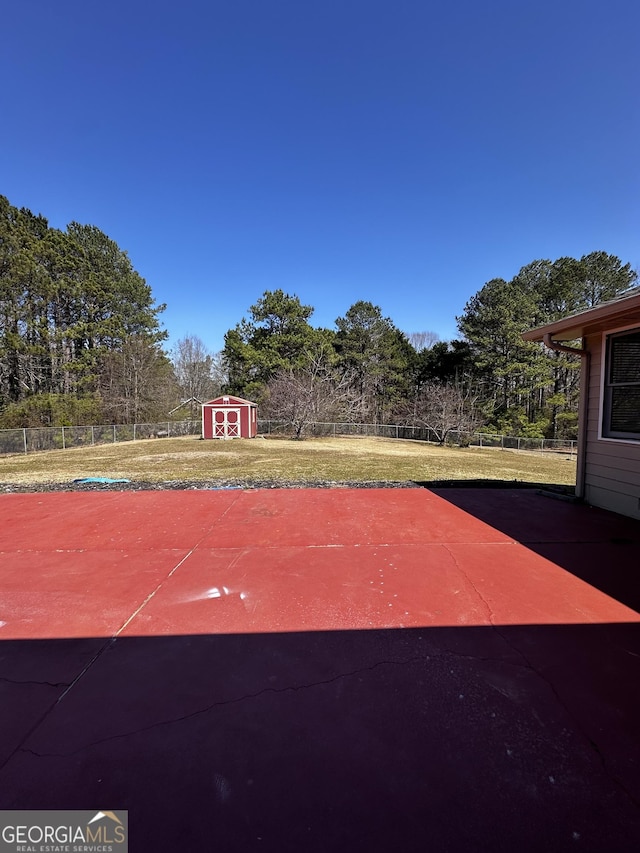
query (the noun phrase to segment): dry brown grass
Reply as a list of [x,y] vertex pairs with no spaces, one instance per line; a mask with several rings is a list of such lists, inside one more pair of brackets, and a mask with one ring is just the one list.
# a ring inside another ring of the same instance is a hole
[[101,476],[150,482],[231,480],[247,482],[349,482],[461,480],[498,480],[570,485],[575,484],[576,460],[563,454],[548,454],[472,448],[463,449],[439,447],[416,441],[379,438],[356,438],[342,437],[309,439],[300,442],[260,438],[252,440],[205,441],[192,437],[170,439],[154,439],[108,445],[41,452],[0,458],[0,483],[30,485],[68,482],[85,476]]

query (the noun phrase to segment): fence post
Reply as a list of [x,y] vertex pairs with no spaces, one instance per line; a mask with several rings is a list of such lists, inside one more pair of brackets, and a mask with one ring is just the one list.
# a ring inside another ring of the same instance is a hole
[[92,424],[91,429],[91,444],[93,445],[95,444],[94,435],[94,427]]
[[521,439],[522,438],[518,437],[517,442],[517,448],[518,452],[520,449]]
[[63,426],[61,427],[62,435],[62,448],[63,450],[66,449],[65,438],[65,431],[64,433],[65,427]]
[[545,441],[543,437],[541,440],[541,452],[544,452],[544,445]]
[[170,422],[167,422],[167,438],[170,438]]
[[112,425],[113,431],[113,443],[116,443],[116,425],[114,424]]
[[23,437],[24,449],[25,455],[28,451],[27,450],[27,443],[26,432],[26,428],[23,428]]
[[479,441],[479,447],[481,448],[483,447],[482,440],[482,434],[480,434]]
[[137,425],[138,424],[134,423],[133,428],[133,441],[137,440],[136,439],[136,429]]

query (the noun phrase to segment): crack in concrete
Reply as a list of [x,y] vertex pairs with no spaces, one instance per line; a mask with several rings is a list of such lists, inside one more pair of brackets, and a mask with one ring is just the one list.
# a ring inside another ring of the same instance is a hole
[[[531,666],[526,663],[521,663],[517,661],[499,657],[473,655],[460,652],[447,648],[441,650],[452,657],[462,660],[487,663],[500,664],[519,669],[530,670]],[[427,656],[434,659],[440,659],[445,657],[445,655],[435,653],[431,653]],[[492,626],[497,630],[496,626]]]
[[46,686],[56,688],[68,687],[71,682],[50,682],[46,680],[21,680],[4,677],[0,677],[0,682],[15,685],[31,685]]
[[545,683],[558,704],[564,711],[574,725],[576,732],[580,734],[598,758],[603,770],[608,777],[628,798],[636,808],[640,808],[640,802],[626,786],[623,781],[616,776],[608,766],[604,755],[598,744],[585,729],[581,721],[575,715],[563,699],[555,685],[545,674],[536,667],[523,651],[512,642],[494,621],[494,614],[489,604],[475,584],[461,566],[455,555],[446,544],[442,544],[450,555],[456,567],[467,583],[472,588],[487,611],[490,626],[502,639],[524,662],[524,667],[528,669]]
[[94,663],[115,640],[111,637],[106,643],[101,646],[89,662],[85,665],[72,682],[68,683],[63,691],[40,716],[27,731],[17,745],[0,765],[0,772],[17,752],[19,752],[23,745],[62,701],[69,692],[80,680]]
[[[55,757],[69,757],[101,744],[134,736],[154,729],[172,725],[190,720],[208,713],[216,709],[253,700],[268,694],[279,694],[292,693],[324,686],[346,679],[373,671],[383,666],[402,666],[433,661],[445,661],[452,657],[464,660],[498,663],[529,670],[533,669],[530,663],[520,663],[499,658],[465,654],[456,652],[447,647],[436,651],[432,650],[400,660],[385,659],[369,666],[338,674],[327,679],[279,688],[267,687],[255,692],[230,699],[213,703],[188,714],[166,720],[161,720],[149,725],[93,741],[69,752],[49,753],[35,751],[22,745],[16,750],[42,758]],[[516,653],[521,657],[518,649]]]
[[[16,753],[22,751],[30,751],[25,749],[24,745],[33,734],[44,722],[52,712],[64,699],[93,666],[106,650],[111,647],[134,618],[157,593],[171,576],[175,573],[194,552],[220,521],[240,499],[239,494],[218,518],[211,522],[207,530],[185,556],[171,569],[167,575],[118,629],[113,636],[109,638],[71,682],[52,686],[66,687],[63,691],[33,724],[15,748],[0,765],[0,772]],[[168,549],[178,551],[183,549]]]
[[212,703],[195,711],[171,719],[158,721],[149,725],[96,740],[68,752],[40,752],[26,747],[21,744],[16,751],[31,754],[38,758],[61,757],[70,757],[93,747],[114,741],[131,737],[160,728],[188,721],[208,713],[216,709],[239,704],[248,701],[252,701],[268,694],[276,695],[303,691],[332,684],[344,679],[349,679],[363,674],[372,672],[383,666],[404,666],[419,662],[424,662],[428,656],[415,656],[402,660],[383,660],[366,667],[338,674],[330,678],[296,685],[289,685],[281,688],[267,687],[252,693],[233,698]]
[[460,574],[462,575],[468,586],[471,587],[484,607],[487,613],[489,624],[495,627],[493,610],[476,585],[471,579],[466,571],[463,569],[454,553],[452,551],[447,545],[443,543],[443,546],[451,558]]
[[385,666],[399,667],[452,657],[465,660],[498,663],[527,670],[547,685],[555,700],[572,722],[575,730],[583,739],[596,756],[605,774],[636,808],[640,809],[640,801],[614,773],[609,767],[601,749],[563,699],[553,681],[537,668],[524,652],[508,638],[498,625],[492,624],[493,629],[523,663],[498,658],[465,654],[446,648],[436,651],[432,650],[400,660],[388,659],[378,661],[368,666],[337,674],[330,678],[277,688],[269,687],[229,699],[211,703],[192,712],[96,740],[65,752],[40,752],[24,745],[53,709],[102,653],[116,641],[114,637],[104,646],[76,679],[32,728],[4,763],[2,767],[18,752],[32,755],[37,758],[67,758],[104,744],[133,737],[158,729],[186,722],[219,709],[258,699],[263,696],[295,693],[329,685],[374,671]]

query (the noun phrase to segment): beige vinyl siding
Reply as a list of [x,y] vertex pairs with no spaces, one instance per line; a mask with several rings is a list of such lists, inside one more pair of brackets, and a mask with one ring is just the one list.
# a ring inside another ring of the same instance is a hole
[[637,482],[640,482],[640,458],[624,458],[617,454],[613,454],[609,456],[605,454],[592,453],[589,462],[590,469],[595,476],[606,476],[607,471],[629,472],[635,478]]
[[599,438],[601,410],[601,390],[603,355],[602,336],[598,334],[587,338],[586,344],[591,354],[586,432],[585,498],[588,503],[640,519],[640,442],[631,440],[604,440]]

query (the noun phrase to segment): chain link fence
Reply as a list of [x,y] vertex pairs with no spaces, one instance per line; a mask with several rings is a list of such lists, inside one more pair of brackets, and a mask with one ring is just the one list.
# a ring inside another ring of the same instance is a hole
[[[164,422],[127,425],[68,426],[62,427],[0,430],[0,455],[23,453],[105,444],[154,438],[177,437],[201,435],[201,419],[176,422]],[[481,433],[467,434],[449,432],[445,443],[449,445],[482,447],[514,450],[561,453],[575,455],[577,451],[577,442],[573,440],[560,440],[514,437]],[[363,436],[418,440],[438,444],[440,439],[434,431],[424,427],[382,424],[331,423],[313,423],[306,428],[305,434],[313,436]],[[269,420],[258,420],[258,431],[260,435],[290,436],[293,430],[288,422]]]
[[[545,439],[507,436],[496,434],[478,433],[468,434],[450,430],[445,441],[445,445],[543,452],[553,452],[573,455],[577,454],[577,441],[566,439]],[[318,436],[366,436],[416,440],[440,444],[440,439],[434,430],[424,427],[383,424],[329,423],[312,423],[305,428],[305,435]],[[289,436],[293,433],[289,422],[270,420],[258,420],[258,430],[260,434]]]
[[201,434],[201,420],[188,420],[190,421],[149,423],[126,425],[69,426],[61,427],[0,430],[0,455],[19,453],[28,453],[40,451],[106,444],[151,438],[177,437]]

